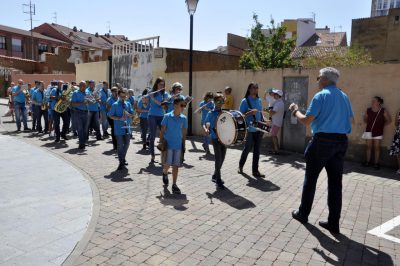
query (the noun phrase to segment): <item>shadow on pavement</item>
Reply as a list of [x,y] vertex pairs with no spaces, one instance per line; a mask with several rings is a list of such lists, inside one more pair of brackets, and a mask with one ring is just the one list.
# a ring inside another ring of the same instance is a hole
[[68,147],[68,145],[65,141],[61,141],[58,143],[54,142],[54,140],[53,140],[50,142],[46,143],[40,146],[42,147],[58,149],[60,149]]
[[[285,152],[282,152],[278,155],[270,155],[265,159],[262,160],[262,162],[268,162],[276,166],[277,167],[288,164],[297,169],[300,169],[305,170],[305,162],[303,158],[299,154],[295,156],[294,156],[289,153]],[[298,159],[301,158],[300,160]]]
[[[393,266],[394,264],[391,256],[383,252],[350,239],[346,236],[341,234],[337,236],[333,239],[324,234],[320,229],[310,224],[305,224],[304,226],[319,242],[322,247],[327,250],[330,254],[325,254],[324,251],[314,247],[314,251],[320,255],[328,264],[335,265],[364,265],[368,262],[368,265],[378,265]],[[329,256],[331,253],[337,257],[338,261],[336,261]]]
[[136,154],[145,155],[150,155],[150,150],[148,149],[145,150],[141,149],[137,151]]
[[70,149],[65,151],[64,153],[73,154],[83,155],[87,155],[86,151],[78,148],[72,148]]
[[263,179],[265,178],[256,177],[252,177],[245,173],[240,174],[245,177],[248,181],[247,186],[252,187],[264,192],[276,191],[280,190],[280,187],[267,180]]
[[213,200],[214,198],[220,200],[220,201],[225,203],[232,207],[237,209],[240,210],[257,207],[256,206],[252,201],[251,201],[239,195],[234,194],[231,190],[226,187],[222,190],[217,190],[213,193],[212,194],[208,192],[206,194],[210,200],[210,204],[214,204]]
[[214,161],[215,157],[213,154],[209,153],[205,153],[205,154],[199,157],[199,161],[206,160],[210,161]]
[[129,176],[129,172],[127,168],[125,168],[121,170],[115,170],[108,175],[105,175],[104,178],[109,179],[113,182],[130,182],[134,180],[131,178],[124,178],[128,176]]
[[104,150],[103,154],[109,156],[110,155],[117,154],[117,151],[112,149],[111,150],[105,151]]
[[155,163],[149,163],[149,165],[145,168],[141,168],[138,173],[138,174],[149,173],[154,175],[161,176],[162,174],[162,166],[156,166]]
[[156,198],[160,200],[160,203],[166,206],[173,206],[175,210],[184,211],[188,209],[188,208],[184,205],[189,203],[189,201],[187,198],[186,194],[182,194],[178,195],[179,194],[173,194],[169,191],[167,186],[164,186],[163,194],[162,192],[160,192],[160,196],[156,196]]

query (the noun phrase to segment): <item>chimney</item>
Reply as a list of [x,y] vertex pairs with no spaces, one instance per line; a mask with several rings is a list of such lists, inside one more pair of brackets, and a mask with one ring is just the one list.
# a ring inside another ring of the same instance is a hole
[[99,37],[99,35],[97,31],[95,34],[95,37]]
[[74,33],[75,32],[77,32],[77,27],[75,25],[73,28]]

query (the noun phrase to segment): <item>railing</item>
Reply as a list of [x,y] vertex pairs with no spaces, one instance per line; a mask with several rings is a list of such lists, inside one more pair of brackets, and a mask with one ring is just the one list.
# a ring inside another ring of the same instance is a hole
[[158,48],[159,46],[159,36],[154,36],[156,37],[151,37],[147,38],[124,42],[119,43],[113,45],[113,56],[120,55],[137,53],[138,52],[146,52],[153,51],[154,48]]

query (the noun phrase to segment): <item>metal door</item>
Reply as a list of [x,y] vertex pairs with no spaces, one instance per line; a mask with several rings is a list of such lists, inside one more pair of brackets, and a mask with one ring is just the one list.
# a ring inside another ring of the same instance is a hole
[[[282,145],[283,149],[291,151],[303,153],[305,148],[306,140],[306,127],[302,124],[295,118],[291,115],[290,111],[286,111],[286,115],[284,120],[282,134]],[[284,93],[285,109],[288,110],[290,104],[295,103],[299,105],[299,110],[304,114],[307,108],[308,93],[308,89],[309,77],[284,77],[283,85]]]

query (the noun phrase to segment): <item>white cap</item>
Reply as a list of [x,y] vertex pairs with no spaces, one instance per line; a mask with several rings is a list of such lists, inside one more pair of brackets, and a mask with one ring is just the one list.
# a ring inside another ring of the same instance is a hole
[[272,92],[273,93],[278,94],[281,98],[283,95],[283,91],[278,89],[273,89]]
[[179,82],[175,82],[172,86],[171,88],[179,87],[183,88],[183,85]]

